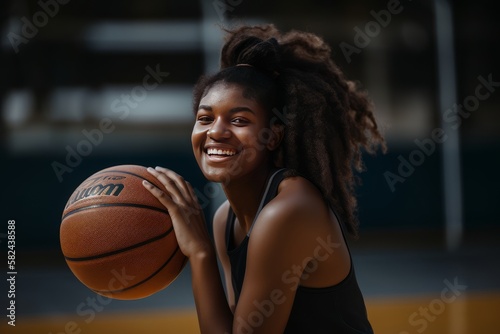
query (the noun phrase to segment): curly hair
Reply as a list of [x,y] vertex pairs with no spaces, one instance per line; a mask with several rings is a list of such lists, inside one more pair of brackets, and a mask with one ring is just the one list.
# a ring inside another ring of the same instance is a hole
[[[373,154],[380,145],[385,152],[385,141],[378,128],[373,112],[373,106],[366,93],[360,90],[356,83],[347,79],[331,58],[331,50],[324,40],[315,34],[293,30],[283,34],[272,24],[253,26],[243,26],[230,30],[226,30],[227,36],[221,52],[221,70],[213,75],[201,77],[194,88],[193,103],[196,111],[201,99],[215,83],[222,82],[238,84],[244,88],[244,93],[254,98],[271,112],[277,109],[283,111],[285,115],[283,140],[279,149],[277,165],[288,168],[288,176],[301,175],[309,180],[318,187],[327,203],[333,208],[352,235],[358,236],[357,202],[355,195],[355,188],[358,182],[353,170],[362,171],[364,167],[362,161],[362,149]],[[252,66],[235,66],[245,64]]]

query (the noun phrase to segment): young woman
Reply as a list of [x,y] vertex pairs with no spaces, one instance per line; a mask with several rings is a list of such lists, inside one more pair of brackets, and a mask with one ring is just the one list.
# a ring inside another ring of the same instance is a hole
[[[272,24],[252,27],[241,27],[229,32],[222,50],[220,72],[200,79],[194,90],[195,123],[192,134],[193,151],[200,168],[208,180],[221,183],[227,199],[215,213],[213,227],[215,243],[210,238],[200,206],[189,183],[172,171],[160,167],[148,169],[166,188],[159,189],[146,182],[144,186],[163,203],[170,213],[180,248],[190,261],[193,289],[201,333],[372,333],[362,296],[359,290],[342,226],[356,236],[357,227],[353,168],[361,169],[361,148],[372,152],[378,144],[384,145],[367,98],[343,75],[330,58],[330,48],[317,35],[295,31],[281,35]],[[223,267],[226,290],[219,276],[217,257]]]

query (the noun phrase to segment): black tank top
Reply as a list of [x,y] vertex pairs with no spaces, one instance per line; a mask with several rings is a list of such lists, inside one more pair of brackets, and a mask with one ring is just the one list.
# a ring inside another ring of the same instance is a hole
[[[284,334],[299,334],[312,333],[316,334],[337,333],[347,334],[352,333],[374,333],[368,320],[364,301],[357,282],[351,259],[351,270],[345,279],[340,283],[330,287],[322,288],[298,287],[287,325]],[[231,267],[232,282],[236,304],[242,288],[246,265],[247,250],[251,229],[238,247],[234,247],[233,236],[235,214],[230,207],[228,214],[226,226],[226,245]],[[274,173],[269,180],[254,221],[262,209],[270,200],[276,196],[279,184],[284,178],[283,174],[285,170],[281,169]]]

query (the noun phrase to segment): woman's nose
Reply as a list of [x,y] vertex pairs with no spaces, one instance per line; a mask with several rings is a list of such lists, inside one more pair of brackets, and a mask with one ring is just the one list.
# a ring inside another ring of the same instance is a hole
[[207,132],[207,136],[215,140],[226,139],[230,137],[231,135],[230,131],[225,123],[222,119],[218,118],[216,119],[215,119],[210,128]]

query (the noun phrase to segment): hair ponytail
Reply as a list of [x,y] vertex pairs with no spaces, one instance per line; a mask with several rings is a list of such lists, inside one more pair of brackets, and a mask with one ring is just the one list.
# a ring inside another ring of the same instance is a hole
[[[301,31],[291,31],[282,35],[273,25],[261,25],[257,26],[245,26],[232,30],[227,30],[227,37],[221,52],[221,71],[211,76],[201,78],[195,87],[194,96],[195,111],[203,96],[212,85],[220,81],[238,84],[253,91],[256,99],[270,110],[277,107],[285,114],[285,132],[279,154],[282,166],[290,169],[289,175],[301,174],[315,184],[321,191],[327,203],[337,212],[350,233],[357,236],[356,199],[355,194],[356,179],[352,169],[362,170],[362,149],[373,154],[379,144],[385,151],[385,142],[378,129],[373,113],[373,107],[366,94],[358,89],[355,83],[346,79],[344,75],[331,58],[331,49],[319,36]],[[241,64],[247,64],[252,66],[235,66]]]

